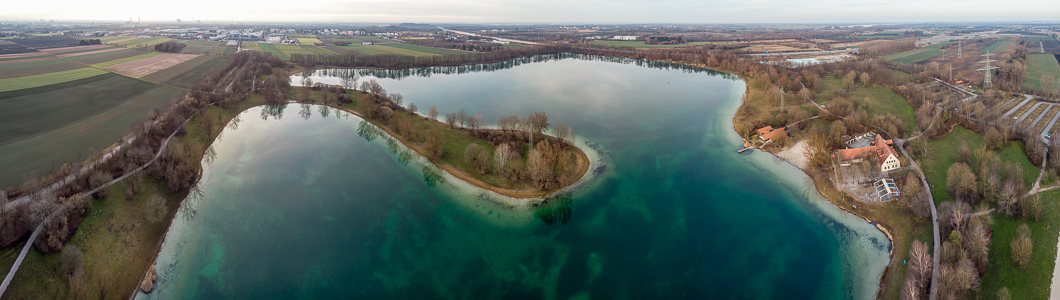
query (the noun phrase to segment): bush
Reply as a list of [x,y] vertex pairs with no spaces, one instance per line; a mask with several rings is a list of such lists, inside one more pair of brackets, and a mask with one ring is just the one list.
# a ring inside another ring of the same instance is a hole
[[469,144],[466,148],[464,154],[464,159],[473,169],[481,174],[485,174],[489,170],[491,165],[490,160],[490,156],[485,149],[477,144]]
[[[113,180],[112,176],[101,170],[97,170],[90,175],[89,179],[90,189],[96,189]],[[92,195],[99,200],[106,197],[106,189],[101,189]]]
[[83,271],[84,265],[84,255],[80,249],[73,245],[68,245],[63,248],[60,259],[62,271],[64,275],[72,275],[79,271]]
[[1012,259],[1017,265],[1023,267],[1030,262],[1033,252],[1033,240],[1030,238],[1031,234],[1028,224],[1024,223],[1017,229],[1017,235],[1010,243]]

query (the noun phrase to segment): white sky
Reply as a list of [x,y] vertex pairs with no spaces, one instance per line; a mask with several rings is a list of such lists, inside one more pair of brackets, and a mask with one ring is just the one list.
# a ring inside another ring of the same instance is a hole
[[898,22],[975,21],[1047,21],[1060,22],[1060,0],[872,0],[629,0],[508,0],[498,1],[476,0],[299,0],[184,0],[170,1],[148,0],[47,0],[42,2],[11,0],[1,6],[0,20],[128,20],[130,16],[150,20],[174,21],[179,18],[186,22],[197,20],[227,21],[338,22],[403,22],[428,23],[488,22],[603,23],[873,23]]

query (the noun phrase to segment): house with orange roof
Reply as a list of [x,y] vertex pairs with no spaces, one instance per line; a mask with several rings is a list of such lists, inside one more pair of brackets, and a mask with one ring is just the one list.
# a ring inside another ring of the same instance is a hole
[[855,138],[846,143],[851,146],[850,148],[837,150],[835,156],[841,166],[846,166],[855,163],[859,163],[867,159],[871,159],[875,158],[880,168],[880,172],[888,172],[896,170],[901,167],[897,152],[892,148],[893,140],[885,140],[879,135],[871,132]]

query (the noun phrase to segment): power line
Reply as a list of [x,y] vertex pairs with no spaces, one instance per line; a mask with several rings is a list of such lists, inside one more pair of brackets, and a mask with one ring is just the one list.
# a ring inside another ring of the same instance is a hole
[[984,89],[988,89],[991,84],[992,70],[999,68],[990,66],[990,62],[996,62],[996,60],[991,60],[990,57],[993,53],[988,52],[985,54],[986,59],[978,63],[985,63],[986,66],[976,70],[979,71],[985,71],[984,76]]

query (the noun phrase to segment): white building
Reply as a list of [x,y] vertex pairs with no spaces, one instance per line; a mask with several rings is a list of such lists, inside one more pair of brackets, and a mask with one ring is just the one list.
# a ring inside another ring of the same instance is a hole
[[637,39],[637,36],[616,36],[612,37],[612,40],[619,40],[628,41],[632,41]]

